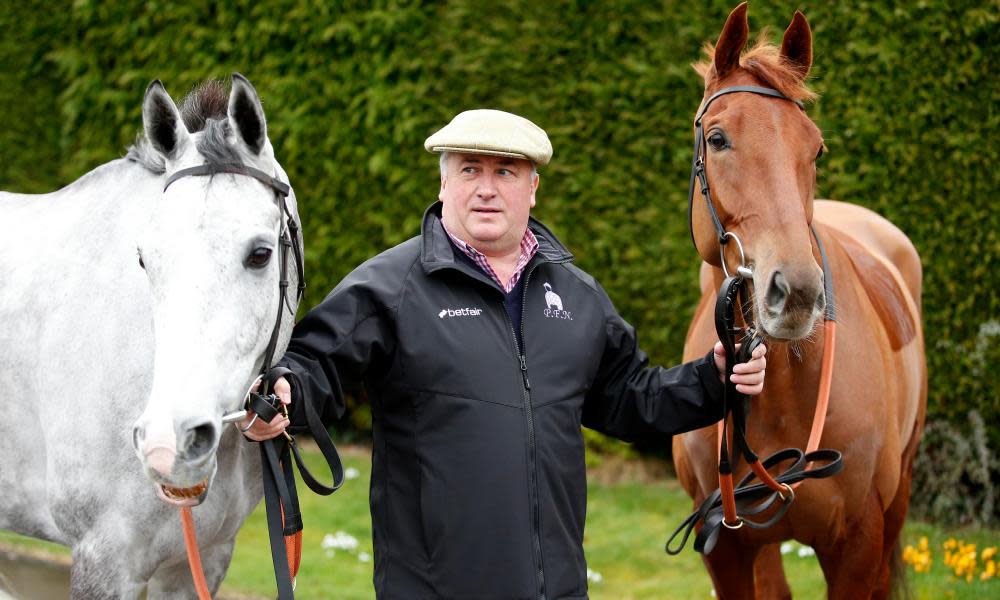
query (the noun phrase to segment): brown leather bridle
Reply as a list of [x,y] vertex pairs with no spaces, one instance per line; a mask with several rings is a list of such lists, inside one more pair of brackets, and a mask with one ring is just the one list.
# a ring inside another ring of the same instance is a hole
[[[749,291],[752,269],[746,263],[741,242],[735,233],[725,229],[712,201],[706,168],[705,141],[702,119],[716,98],[733,93],[750,93],[793,102],[803,110],[803,103],[789,98],[776,89],[754,86],[731,86],[715,92],[703,104],[695,120],[695,135],[688,203],[689,230],[696,245],[692,220],[695,182],[699,185],[720,244],[721,266],[726,276],[718,294],[715,312],[716,331],[725,349],[726,363],[722,418],[719,425],[719,486],[680,526],[666,542],[665,551],[674,556],[682,550],[693,528],[701,522],[694,546],[696,551],[707,555],[715,547],[722,526],[736,530],[745,525],[754,528],[770,527],[781,519],[795,498],[794,490],[804,479],[830,477],[843,469],[841,452],[831,449],[818,449],[827,412],[835,344],[836,315],[831,273],[823,245],[812,226],[810,230],[821,255],[826,303],[824,318],[825,345],[817,404],[806,451],[790,448],[779,451],[761,461],[747,441],[746,422],[750,407],[748,397],[737,392],[730,379],[735,365],[750,360],[752,352],[764,339],[754,327]],[[724,249],[731,239],[736,241],[741,263],[730,276]],[[752,470],[734,486],[733,469],[742,456]],[[766,521],[755,521],[749,518],[764,513],[779,503],[776,510]],[[778,476],[772,476],[768,469],[792,461]],[[675,549],[670,545],[683,531],[683,536]],[[736,325],[736,314],[742,316],[743,328]]]

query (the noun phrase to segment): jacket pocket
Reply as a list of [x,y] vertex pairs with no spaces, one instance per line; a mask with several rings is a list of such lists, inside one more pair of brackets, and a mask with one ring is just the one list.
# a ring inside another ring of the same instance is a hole
[[420,459],[420,510],[425,546],[431,564],[429,576],[441,598],[513,599],[532,598],[537,587],[527,484],[526,442],[523,411],[514,407],[439,393],[417,392],[415,399],[417,421],[415,438]]

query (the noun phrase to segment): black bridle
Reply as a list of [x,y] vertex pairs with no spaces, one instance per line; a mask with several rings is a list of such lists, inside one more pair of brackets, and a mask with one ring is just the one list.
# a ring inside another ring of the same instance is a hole
[[[748,282],[754,274],[746,262],[742,244],[735,233],[726,230],[713,204],[706,170],[705,139],[702,120],[716,98],[733,93],[750,93],[793,102],[804,111],[803,103],[791,99],[775,89],[755,86],[731,86],[717,91],[705,100],[695,119],[695,135],[688,200],[689,231],[694,244],[693,210],[695,186],[697,180],[717,235],[721,264],[725,277],[717,298],[715,313],[716,330],[725,350],[726,362],[719,464],[720,486],[676,530],[665,545],[666,552],[673,555],[681,552],[695,525],[704,522],[695,540],[695,549],[702,554],[709,554],[717,542],[722,525],[735,530],[745,524],[752,528],[765,528],[779,522],[795,498],[792,486],[805,479],[830,477],[843,468],[841,453],[830,449],[816,450],[808,453],[792,448],[782,450],[761,461],[747,442],[746,423],[750,408],[748,396],[738,393],[730,380],[735,364],[750,361],[752,352],[763,340],[753,324]],[[821,254],[826,298],[825,320],[835,321],[834,299],[828,259],[819,237],[810,224],[810,230]],[[724,248],[731,239],[736,241],[741,262],[732,276],[728,270]],[[733,468],[741,457],[752,470],[737,485],[732,484]],[[766,521],[756,522],[746,517],[760,515],[779,503],[778,508]],[[767,469],[792,461],[778,476],[772,477]],[[731,453],[728,440],[730,414],[733,422],[733,448]],[[736,327],[736,314],[742,317],[743,327]],[[678,547],[672,548],[671,543],[682,533]],[[758,477],[762,483],[751,484]]]
[[[292,466],[293,456],[306,485],[317,494],[328,495],[340,488],[344,480],[342,463],[336,448],[314,406],[308,402],[302,402],[309,431],[329,466],[333,481],[329,486],[320,483],[305,466],[293,437],[287,434],[260,443],[265,503],[273,564],[280,600],[294,598],[294,566],[290,566],[287,559],[286,540],[297,536],[303,528]],[[287,410],[270,388],[273,383],[268,378],[280,333],[282,318],[286,307],[294,317],[294,312],[288,304],[288,252],[292,251],[298,280],[296,301],[301,300],[305,287],[303,259],[299,235],[300,229],[288,207],[287,198],[291,190],[290,185],[258,169],[243,164],[204,164],[179,170],[169,176],[164,186],[164,192],[178,179],[190,176],[211,176],[224,173],[247,176],[259,181],[272,190],[283,219],[279,240],[281,248],[279,259],[279,301],[276,319],[263,356],[259,373],[260,389],[247,395],[243,409],[223,416],[223,423],[234,422],[246,416],[248,409],[255,413],[254,417],[269,422],[280,413],[287,417]]]
[[288,208],[287,197],[291,190],[290,185],[253,167],[239,164],[204,164],[179,170],[169,176],[164,186],[164,193],[176,180],[190,176],[210,176],[224,173],[248,176],[259,181],[272,190],[276,201],[286,220],[281,230],[279,242],[281,247],[280,254],[279,304],[275,323],[269,341],[262,359],[263,360],[259,374],[263,377],[270,369],[280,332],[283,311],[287,306],[287,289],[289,285],[287,263],[287,257],[289,249],[293,251],[298,282],[296,301],[301,300],[306,285],[304,277],[304,268],[299,237],[300,228]]

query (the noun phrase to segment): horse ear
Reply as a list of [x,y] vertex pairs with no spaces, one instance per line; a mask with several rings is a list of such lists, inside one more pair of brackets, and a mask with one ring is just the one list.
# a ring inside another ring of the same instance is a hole
[[805,17],[800,11],[796,11],[791,23],[784,33],[780,54],[785,59],[805,78],[808,74],[812,64],[812,36],[810,27]]
[[230,123],[254,155],[259,154],[263,147],[266,139],[266,124],[263,109],[256,91],[250,82],[239,73],[233,73],[232,80],[232,88],[229,99],[228,116]]
[[714,62],[717,76],[720,81],[739,66],[739,57],[747,42],[749,35],[749,29],[747,17],[747,2],[743,2],[732,11],[728,17],[715,49]]
[[154,149],[168,159],[176,158],[183,150],[189,139],[189,135],[184,125],[177,107],[159,80],[154,80],[148,87],[145,94],[143,104],[143,124],[146,137]]

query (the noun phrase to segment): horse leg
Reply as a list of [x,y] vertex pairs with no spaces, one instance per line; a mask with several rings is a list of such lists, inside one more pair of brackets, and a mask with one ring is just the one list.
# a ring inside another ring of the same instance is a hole
[[911,488],[912,468],[918,437],[914,436],[904,457],[904,461],[896,494],[884,516],[884,526],[882,560],[880,573],[876,588],[873,592],[872,598],[881,600],[891,597],[896,588],[906,588],[906,573],[902,560],[900,548],[900,537],[908,510]]
[[131,576],[127,563],[127,556],[117,555],[109,550],[110,546],[92,542],[88,539],[74,546],[72,552],[72,566],[70,572],[70,600],[137,600],[144,585]]
[[819,562],[827,582],[829,600],[856,600],[873,598],[874,591],[879,581],[882,561],[884,531],[883,510],[876,491],[872,489],[868,495],[864,512],[860,515],[859,520],[846,526],[842,534],[821,548],[816,548]]
[[722,538],[709,555],[702,557],[712,580],[717,597],[721,600],[729,600],[754,599],[754,550],[737,540],[737,531],[721,531]]
[[[147,595],[149,599],[178,600],[197,599],[196,590],[187,560],[178,563],[166,564],[157,569],[150,581]],[[230,563],[234,548],[235,540],[228,542],[206,547],[200,550],[205,579],[211,595],[215,597]]]
[[790,600],[792,596],[785,574],[779,544],[769,544],[760,549],[754,563],[755,585],[757,599],[778,600]]

